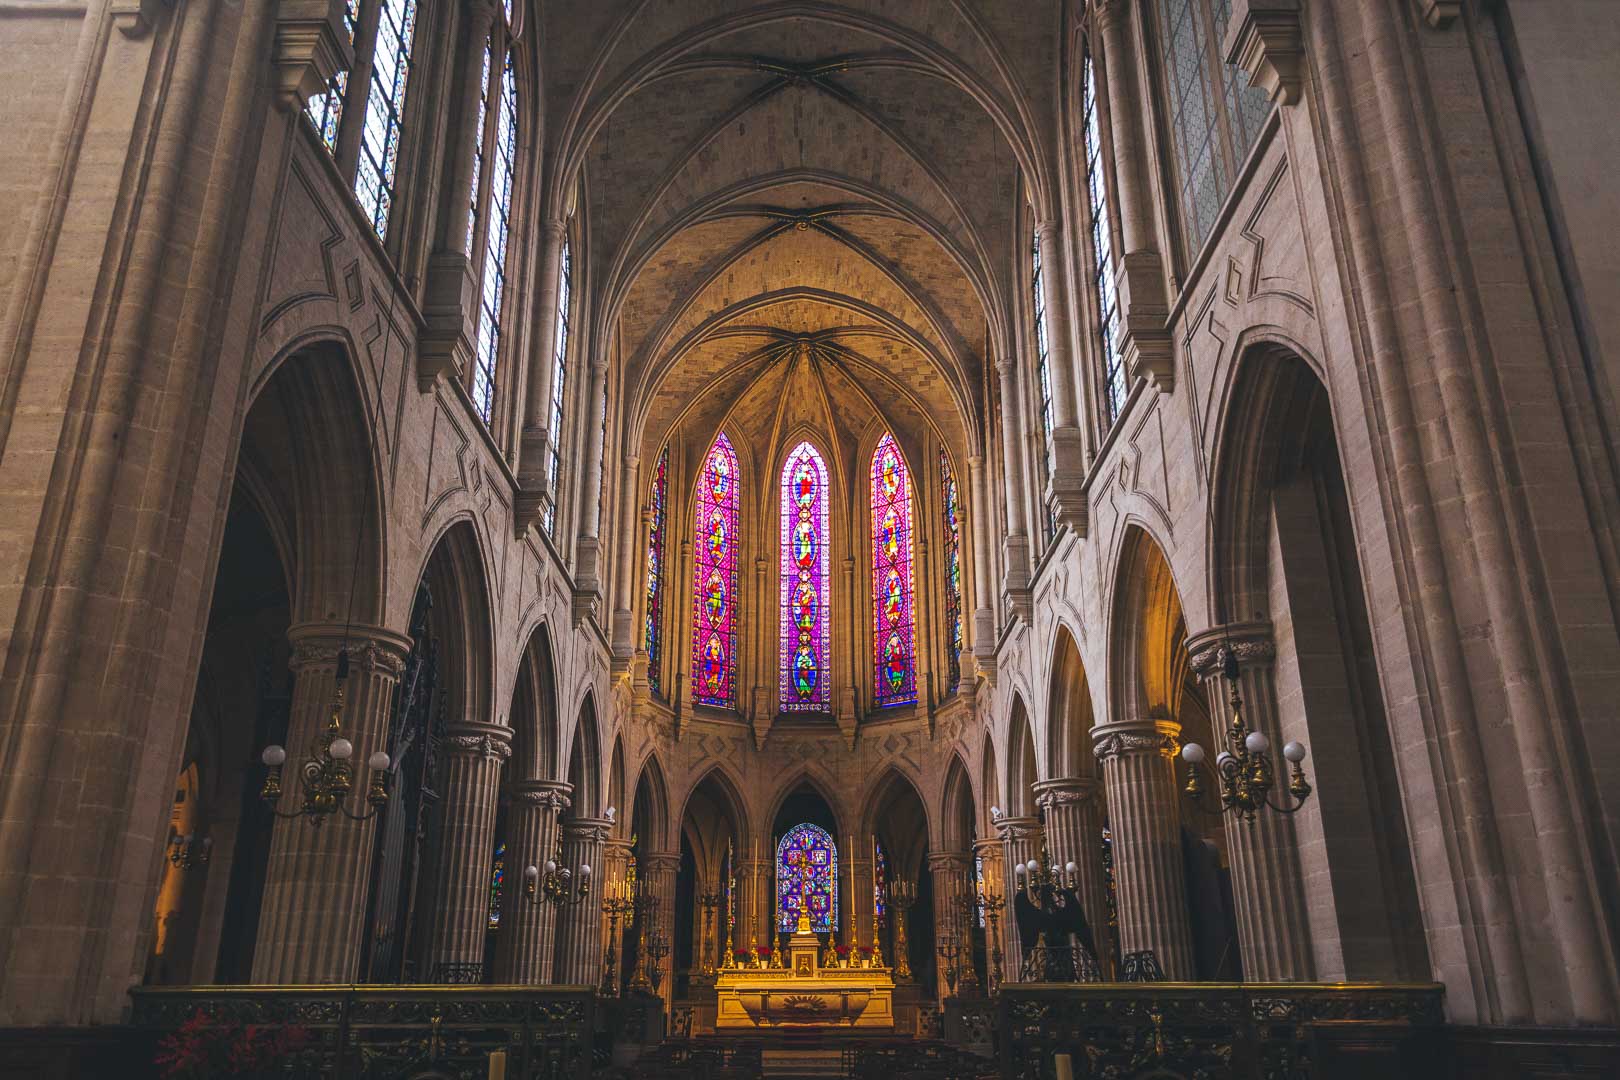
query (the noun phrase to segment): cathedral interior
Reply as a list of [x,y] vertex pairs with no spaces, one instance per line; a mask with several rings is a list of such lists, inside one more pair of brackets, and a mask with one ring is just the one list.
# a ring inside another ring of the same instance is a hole
[[0,1074],[21,1076],[510,1077],[1593,1078],[1620,1074],[1620,309],[1620,7],[1597,0],[0,0],[9,97],[0,273]]

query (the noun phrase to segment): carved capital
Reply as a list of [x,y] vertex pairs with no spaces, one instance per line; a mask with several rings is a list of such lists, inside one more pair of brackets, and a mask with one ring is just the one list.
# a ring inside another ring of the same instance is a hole
[[644,872],[650,881],[654,876],[667,875],[673,880],[679,869],[680,859],[679,853],[649,853],[641,855],[638,859],[638,869]]
[[1044,835],[1039,819],[1032,817],[1002,817],[993,823],[1001,841],[1038,840]]
[[507,760],[511,755],[511,730],[500,725],[479,723],[450,724],[443,744],[448,752],[482,756],[487,760]]
[[1272,104],[1295,105],[1300,99],[1304,73],[1304,47],[1301,23],[1300,0],[1235,0],[1224,45],[1226,61],[1247,72],[1251,84],[1267,92]]
[[604,818],[573,818],[562,822],[562,837],[565,842],[584,843],[602,843],[610,839],[612,831],[612,822]]
[[1160,754],[1167,758],[1174,758],[1179,750],[1180,725],[1170,720],[1140,720],[1100,725],[1092,731],[1094,755],[1102,762],[1117,756],[1136,754]]
[[1268,621],[1252,621],[1215,627],[1190,637],[1187,642],[1190,669],[1201,682],[1220,673],[1223,650],[1229,651],[1241,667],[1267,665],[1274,661],[1276,652],[1272,626]]
[[292,650],[288,668],[296,672],[309,668],[335,667],[339,653],[347,649],[351,672],[375,673],[396,679],[402,674],[405,658],[411,647],[411,639],[379,627],[364,624],[347,627],[324,623],[302,623],[289,628],[288,635]]
[[966,872],[969,864],[969,858],[967,853],[959,852],[934,852],[927,855],[929,867],[933,874],[940,875],[962,874]]
[[525,782],[514,786],[512,793],[512,802],[518,803],[559,814],[571,808],[571,785],[554,781]]
[[1098,782],[1089,778],[1064,778],[1037,782],[1033,787],[1036,798],[1036,806],[1049,811],[1052,807],[1084,804],[1093,800],[1098,790]]
[[312,96],[325,90],[339,71],[350,69],[354,61],[353,49],[342,23],[343,0],[282,0],[277,9],[272,61],[277,83],[279,104],[290,111],[299,111]]

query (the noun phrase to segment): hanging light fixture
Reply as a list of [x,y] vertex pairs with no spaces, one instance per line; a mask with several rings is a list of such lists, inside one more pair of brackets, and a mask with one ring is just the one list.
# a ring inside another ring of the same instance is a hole
[[1187,765],[1187,779],[1183,790],[1194,802],[1214,812],[1231,812],[1250,822],[1254,821],[1260,808],[1265,807],[1280,813],[1293,814],[1304,806],[1312,792],[1301,765],[1308,753],[1303,742],[1292,741],[1283,746],[1282,755],[1291,767],[1287,791],[1294,802],[1273,803],[1269,796],[1275,784],[1269,740],[1263,732],[1249,729],[1243,717],[1239,686],[1239,662],[1230,645],[1223,645],[1220,652],[1222,675],[1230,689],[1231,721],[1226,732],[1228,748],[1218,754],[1212,771],[1219,787],[1219,809],[1207,805],[1207,790],[1200,775],[1200,767],[1207,769],[1205,748],[1195,742],[1187,742],[1181,749],[1181,756]]
[[531,903],[537,906],[543,903],[550,903],[558,907],[575,905],[585,900],[589,896],[592,870],[589,864],[581,864],[577,874],[559,865],[561,854],[560,849],[555,857],[546,861],[543,869],[531,864],[524,871],[525,882],[524,897]]
[[317,828],[334,813],[341,812],[351,820],[365,820],[375,816],[388,801],[386,785],[387,771],[391,763],[389,755],[381,750],[373,753],[366,762],[372,773],[365,800],[370,808],[360,813],[352,812],[345,802],[353,787],[352,743],[341,734],[341,718],[345,702],[345,687],[349,666],[349,656],[345,646],[337,655],[334,699],[326,728],[313,740],[307,756],[297,767],[302,795],[301,805],[296,810],[284,811],[279,808],[283,793],[280,779],[288,753],[283,746],[272,744],[264,749],[260,758],[268,770],[260,795],[275,816],[290,819],[302,816]]

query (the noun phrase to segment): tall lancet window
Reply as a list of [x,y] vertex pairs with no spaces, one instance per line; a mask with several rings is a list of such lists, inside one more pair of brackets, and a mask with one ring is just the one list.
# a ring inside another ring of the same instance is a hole
[[776,854],[777,912],[777,929],[782,932],[794,932],[801,912],[808,915],[811,931],[818,933],[832,933],[837,931],[837,849],[830,834],[814,824],[805,823],[793,827],[779,841]]
[[[376,31],[363,40],[358,37],[361,11],[360,0],[347,0],[342,21],[356,52],[352,72],[363,72],[361,79],[351,78],[351,72],[338,73],[325,90],[313,96],[304,109],[324,145],[334,154],[345,172],[352,170],[354,194],[378,237],[385,240],[396,191],[397,168],[417,11],[417,0],[376,0]],[[358,133],[358,138],[344,136],[345,129]],[[357,108],[351,96],[363,98]]]
[[1086,173],[1095,277],[1094,288],[1099,314],[1099,329],[1105,420],[1110,425],[1118,418],[1126,400],[1127,384],[1122,355],[1119,346],[1119,308],[1116,292],[1116,275],[1105,173],[1102,156],[1094,70],[1091,56],[1088,50],[1083,60],[1082,85],[1083,130],[1086,159]]
[[1039,390],[1039,406],[1044,453],[1050,453],[1053,430],[1053,414],[1051,384],[1048,361],[1048,338],[1044,291],[1044,277],[1040,241],[1038,233],[1033,238],[1031,253],[1032,262],[1031,282],[1034,320],[1036,372]]
[[948,691],[955,691],[959,686],[961,673],[960,658],[964,645],[961,560],[962,534],[958,486],[946,450],[940,449],[939,460],[942,494],[944,541],[945,612],[948,674]]
[[910,476],[892,432],[884,434],[872,457],[870,499],[873,533],[873,594],[874,702],[879,707],[916,702],[914,611],[913,525]]
[[668,451],[667,446],[659,456],[652,481],[649,501],[650,525],[646,575],[644,647],[648,657],[648,683],[653,692],[661,692],[662,588],[666,540],[666,498]]
[[560,453],[567,370],[566,365],[570,312],[572,263],[570,244],[565,234],[560,255],[553,355],[550,424],[550,456],[548,469],[551,500],[544,511],[543,524],[547,534],[554,534],[556,509],[559,500],[558,483],[560,471]]
[[705,460],[695,501],[694,584],[694,606],[692,647],[692,679],[694,699],[701,704],[720,707],[735,706],[738,572],[739,510],[738,461],[729,439],[721,432]]
[[828,472],[821,456],[809,442],[802,442],[788,455],[782,472],[781,513],[780,663],[781,705],[785,711],[830,711],[830,663],[828,583]]
[[[502,327],[502,305],[505,294],[507,249],[508,245],[513,179],[516,157],[517,94],[512,55],[508,51],[499,75],[497,122],[492,154],[483,264],[478,336],[471,397],[486,425],[492,419],[496,388],[497,364]],[[484,66],[486,86],[489,78],[490,49],[486,44]],[[479,177],[474,175],[475,199]]]

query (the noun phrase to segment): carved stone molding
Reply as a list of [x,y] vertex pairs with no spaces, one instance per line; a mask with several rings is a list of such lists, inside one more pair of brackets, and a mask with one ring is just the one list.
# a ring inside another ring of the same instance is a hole
[[604,843],[611,839],[613,823],[606,818],[576,818],[563,820],[561,832],[564,842],[591,842]]
[[679,871],[680,857],[678,853],[650,853],[638,857],[638,869],[644,872],[650,880],[656,874],[667,874],[672,877]]
[[1101,761],[1120,755],[1157,753],[1172,759],[1179,751],[1179,724],[1168,720],[1143,720],[1100,725],[1092,733],[1094,754]]
[[378,627],[362,626],[350,627],[346,636],[343,627],[330,624],[297,624],[289,630],[288,635],[292,650],[288,668],[296,672],[313,667],[335,667],[339,653],[346,649],[349,656],[350,670],[380,674],[397,679],[403,672],[405,658],[411,647],[410,639]]
[[277,11],[272,60],[278,87],[278,104],[290,111],[299,111],[312,96],[324,90],[339,71],[350,69],[354,62],[353,47],[342,25],[342,0],[282,0]]
[[1226,61],[1246,71],[1252,84],[1266,91],[1272,104],[1296,105],[1301,96],[1305,66],[1300,0],[1235,0],[1224,45]]
[[519,784],[513,790],[511,800],[557,813],[564,812],[571,808],[571,785],[554,782],[541,782],[530,784]]
[[1276,650],[1272,627],[1269,621],[1252,621],[1215,627],[1190,637],[1187,643],[1190,669],[1201,682],[1220,673],[1223,650],[1229,650],[1241,667],[1270,664],[1275,660]]
[[1124,254],[1118,263],[1117,282],[1122,327],[1121,352],[1131,378],[1142,378],[1158,392],[1168,393],[1174,390],[1175,370],[1173,341],[1167,325],[1169,306],[1161,259],[1157,252],[1144,249]]
[[507,760],[511,755],[511,731],[498,725],[476,724],[457,724],[450,726],[442,744],[451,752],[480,755],[487,759]]
[[1001,840],[1038,840],[1043,836],[1043,830],[1039,820],[1033,817],[1002,817],[993,823]]
[[1082,804],[1092,801],[1100,789],[1099,781],[1089,778],[1061,778],[1037,782],[1033,787],[1036,797],[1036,805],[1044,810],[1055,806]]

